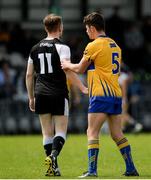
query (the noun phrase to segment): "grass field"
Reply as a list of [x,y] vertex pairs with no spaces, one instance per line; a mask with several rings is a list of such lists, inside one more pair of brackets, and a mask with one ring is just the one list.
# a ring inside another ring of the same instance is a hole
[[[0,179],[47,179],[51,179],[44,176],[45,171],[44,160],[45,158],[42,146],[42,137],[39,135],[35,135],[31,136],[0,136]],[[66,179],[69,178],[77,178],[83,171],[87,170],[87,140],[85,135],[69,135],[63,150],[58,159],[62,175],[61,179],[62,178]],[[122,159],[117,148],[113,142],[108,135],[103,135],[101,141],[99,159],[98,166],[98,173],[100,179],[104,178],[110,179],[112,178],[117,179],[125,178],[121,175],[124,171],[125,167]],[[151,134],[141,134],[139,135],[127,135],[129,141],[132,145],[133,154],[133,158],[140,174],[140,178],[144,178],[151,179]]]

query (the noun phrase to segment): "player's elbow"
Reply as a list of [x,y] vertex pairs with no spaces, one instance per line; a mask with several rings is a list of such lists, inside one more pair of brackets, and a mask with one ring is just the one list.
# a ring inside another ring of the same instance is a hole
[[26,80],[33,79],[33,74],[29,73],[26,73]]
[[81,69],[76,68],[74,72],[79,74],[80,72],[81,74],[80,70]]

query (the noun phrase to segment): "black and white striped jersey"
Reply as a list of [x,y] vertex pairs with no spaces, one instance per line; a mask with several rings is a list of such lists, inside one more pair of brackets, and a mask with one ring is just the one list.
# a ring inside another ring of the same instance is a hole
[[70,59],[70,48],[66,45],[62,43],[59,39],[49,39],[47,38],[42,40],[32,48],[29,56],[28,63],[33,63],[35,72],[36,73],[35,90],[35,94],[46,95],[53,95],[51,96],[58,95],[63,95],[67,97],[68,96],[68,92],[66,80],[66,76],[64,72],[61,68],[61,65],[60,60],[65,59]]

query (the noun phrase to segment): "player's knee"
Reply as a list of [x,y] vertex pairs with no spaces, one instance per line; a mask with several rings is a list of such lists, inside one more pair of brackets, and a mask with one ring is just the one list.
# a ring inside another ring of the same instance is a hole
[[98,135],[96,131],[90,128],[88,128],[87,131],[87,137],[90,139],[96,139]]

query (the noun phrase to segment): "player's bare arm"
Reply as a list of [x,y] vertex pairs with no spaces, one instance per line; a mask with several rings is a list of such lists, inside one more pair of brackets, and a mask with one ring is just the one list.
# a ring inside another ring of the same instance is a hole
[[71,83],[79,88],[82,93],[87,94],[88,94],[88,88],[82,83],[77,74],[70,70],[66,70],[65,72],[67,77],[71,82]]
[[61,63],[62,69],[66,70],[70,69],[70,70],[75,72],[78,73],[84,73],[88,66],[90,65],[91,61],[86,61],[84,57],[83,57],[79,63],[75,64],[72,63],[68,61],[61,61]]
[[26,85],[28,94],[29,102],[29,107],[31,111],[35,111],[35,107],[34,92],[34,69],[33,64],[29,63],[28,63],[27,67],[26,76]]
[[[65,69],[67,70],[64,69],[64,72],[66,73],[67,79],[69,79],[73,85],[77,86],[80,90],[82,93],[87,94],[88,94],[88,88],[82,83],[77,74],[69,69]],[[62,60],[62,62],[66,62],[71,64],[69,59],[66,59]]]

